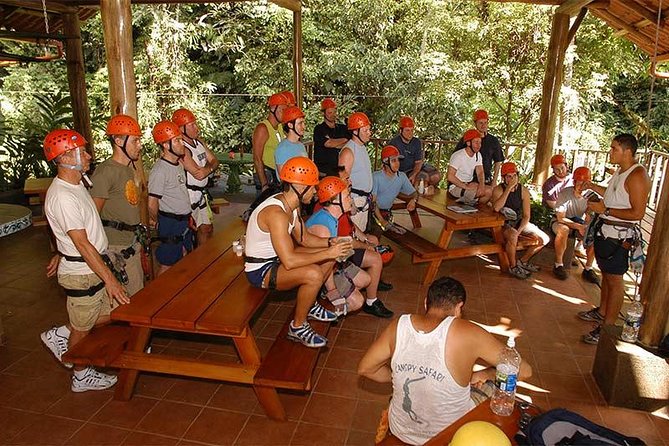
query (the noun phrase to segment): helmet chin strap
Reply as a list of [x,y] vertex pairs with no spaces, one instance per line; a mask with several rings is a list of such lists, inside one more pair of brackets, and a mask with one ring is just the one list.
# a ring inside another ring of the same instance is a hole
[[128,159],[129,160],[128,165],[132,165],[133,169],[136,170],[135,162],[136,160],[134,159],[128,154],[127,149],[127,144],[129,139],[129,135],[125,135],[125,139],[124,140],[123,145],[119,146],[117,143],[116,145],[121,148],[121,149],[123,153]]
[[184,154],[180,155],[175,152],[174,153],[173,147],[172,140],[169,140],[169,147],[168,151],[173,154],[173,155],[177,157],[178,160],[182,158],[183,158]]
[[299,138],[302,138],[304,134],[304,133],[301,134],[297,132],[296,127],[296,122],[294,121],[292,121],[293,125],[292,130]]
[[76,164],[58,163],[58,166],[61,166],[67,169],[74,170],[80,172],[82,176],[82,181],[86,187],[92,187],[92,182],[83,169],[83,165],[81,159],[81,147],[74,148],[76,160]]
[[278,109],[278,106],[274,106],[273,108],[270,108],[271,113],[278,122],[280,122],[280,120],[276,114],[276,110]]
[[391,165],[390,160],[388,157],[388,161],[382,161],[382,163],[383,165],[388,167],[393,173],[397,173],[397,170],[394,170]]

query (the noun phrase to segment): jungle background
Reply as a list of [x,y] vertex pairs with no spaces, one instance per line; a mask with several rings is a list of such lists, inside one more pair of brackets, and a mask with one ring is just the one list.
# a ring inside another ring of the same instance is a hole
[[[314,126],[322,120],[318,103],[328,95],[338,101],[340,121],[355,109],[366,112],[373,122],[373,137],[390,138],[396,133],[400,114],[412,115],[417,123],[416,135],[424,139],[456,140],[471,124],[472,110],[483,107],[491,113],[490,131],[505,142],[534,144],[537,135],[542,87],[552,14],[552,7],[467,0],[307,0],[303,2],[303,51],[305,111],[307,115],[307,141]],[[158,120],[169,118],[174,109],[184,106],[196,113],[204,138],[215,151],[249,150],[253,126],[267,114],[266,98],[274,92],[292,88],[292,13],[272,4],[256,2],[199,5],[133,5],[134,55],[140,124],[145,132],[144,155],[149,167],[158,152],[150,137],[150,129]],[[648,74],[649,57],[595,18],[587,15],[567,53],[556,144],[563,150],[574,148],[607,150],[611,137],[622,131],[631,132],[658,151],[669,149],[669,81],[656,81],[648,120],[648,106],[651,78]],[[25,177],[51,175],[53,167],[43,161],[41,143],[48,130],[72,124],[64,59],[57,62],[11,66],[0,69],[0,190],[22,187]],[[110,152],[103,133],[109,116],[108,85],[101,21],[98,13],[82,25],[89,102],[95,135],[96,159],[103,160]],[[9,52],[37,53],[42,49],[0,40],[0,47]],[[529,174],[533,165],[529,162],[521,168]]]

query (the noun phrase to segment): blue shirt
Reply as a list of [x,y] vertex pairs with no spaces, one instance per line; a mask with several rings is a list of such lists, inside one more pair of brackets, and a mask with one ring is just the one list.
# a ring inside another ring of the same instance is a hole
[[295,143],[292,142],[287,139],[283,139],[278,145],[276,150],[274,156],[276,167],[276,173],[278,179],[280,173],[278,169],[280,165],[281,166],[290,159],[300,156],[304,157],[308,157],[308,155],[303,144],[301,142]]
[[336,237],[338,232],[338,220],[334,217],[324,208],[323,208],[313,214],[305,223],[306,227],[310,228],[315,225],[320,225],[324,226],[328,229],[330,233],[330,237]]
[[414,193],[415,189],[404,172],[398,172],[397,175],[389,176],[381,170],[373,173],[373,184],[372,195],[376,197],[377,206],[381,209],[386,210],[390,210],[394,201],[400,193],[410,195]]
[[397,135],[387,144],[396,147],[404,158],[400,160],[400,165],[399,170],[409,175],[413,170],[416,162],[424,159],[424,153],[420,139],[413,137],[407,144],[403,141],[400,135]]

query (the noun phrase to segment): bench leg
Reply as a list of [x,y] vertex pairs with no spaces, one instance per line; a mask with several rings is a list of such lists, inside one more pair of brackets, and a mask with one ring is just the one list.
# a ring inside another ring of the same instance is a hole
[[[120,371],[118,381],[115,388],[115,399],[126,401],[131,398],[138,376],[138,370],[131,370],[125,369]],[[127,347],[127,351],[139,352],[143,352],[146,348],[150,335],[151,329],[144,327],[133,327],[132,332]]]
[[[427,269],[424,277],[422,283],[425,286],[430,285],[436,276],[442,262],[442,259],[436,259],[430,263]],[[440,234],[437,244],[440,248],[447,249],[451,239],[454,231],[449,226],[448,222],[446,222]]]
[[[257,397],[268,417],[274,420],[285,421],[286,417],[285,411],[275,388],[255,385],[253,387]],[[250,329],[247,326],[246,331],[247,335],[243,337],[239,337],[233,338],[235,345],[243,364],[257,366],[261,364],[261,356],[253,335]]]
[[431,262],[428,267],[422,282],[422,285],[427,286],[431,284],[437,274],[442,261],[440,258]]
[[415,210],[409,212],[414,229],[421,228],[422,228],[422,225],[417,209],[413,209]]
[[504,248],[504,239],[501,226],[492,228],[493,235],[495,242],[499,245],[500,249],[498,255],[499,262],[500,268],[502,272],[508,272],[510,267],[508,257]]

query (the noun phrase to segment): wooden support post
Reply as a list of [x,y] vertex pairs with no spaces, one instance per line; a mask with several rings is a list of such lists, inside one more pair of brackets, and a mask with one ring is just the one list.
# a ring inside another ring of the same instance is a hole
[[[111,115],[125,114],[138,118],[137,111],[136,86],[133,59],[131,4],[131,0],[102,0],[100,1],[109,83]],[[148,186],[141,157],[135,164],[135,180],[140,186],[140,216],[142,223],[148,224]]]
[[648,248],[648,256],[644,268],[641,286],[641,293],[644,304],[644,321],[640,329],[639,338],[642,344],[656,348],[669,330],[669,280],[666,275],[669,270],[669,246],[666,242],[669,236],[669,181],[667,169],[664,169],[665,176],[654,221]]
[[294,91],[298,108],[303,106],[302,75],[302,22],[301,11],[293,11],[293,71]]
[[70,12],[62,14],[64,33],[68,36],[65,42],[65,46],[67,75],[73,113],[73,121],[74,129],[81,133],[88,142],[88,151],[95,160],[95,150],[94,150],[89,108],[87,98],[86,84],[84,66],[82,43],[81,38],[79,17],[77,12]]

